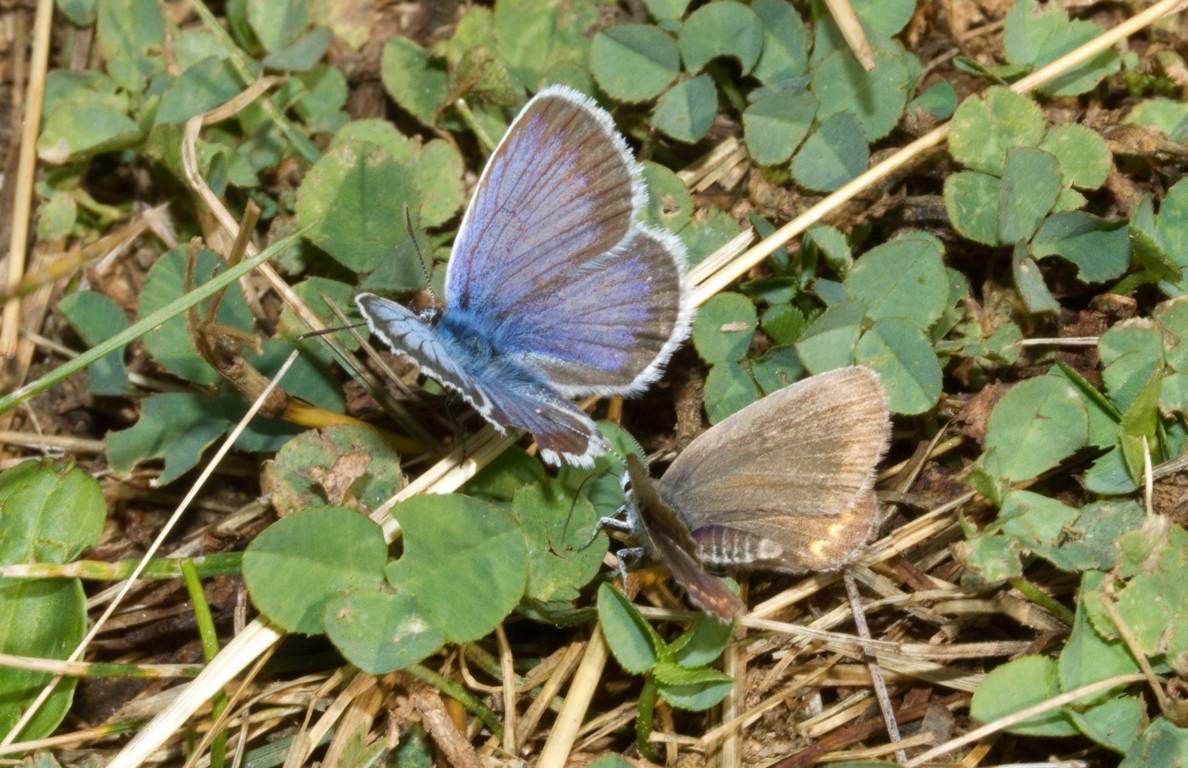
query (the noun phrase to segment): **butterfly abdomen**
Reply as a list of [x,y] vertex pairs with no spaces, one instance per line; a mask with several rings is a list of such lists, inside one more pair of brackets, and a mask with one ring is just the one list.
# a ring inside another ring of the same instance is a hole
[[699,558],[705,565],[732,566],[744,566],[770,562],[778,559],[783,554],[783,548],[777,543],[765,537],[734,527],[714,525],[697,528],[692,534],[697,544]]

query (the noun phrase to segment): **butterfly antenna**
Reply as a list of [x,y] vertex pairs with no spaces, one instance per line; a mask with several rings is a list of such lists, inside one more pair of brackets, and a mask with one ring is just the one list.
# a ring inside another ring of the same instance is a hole
[[306,339],[355,328],[363,327],[366,323],[362,321],[360,322],[326,328],[305,332],[297,337],[298,342]]
[[[569,510],[564,523],[561,535],[562,542],[566,540],[568,533],[568,527],[571,521],[578,500],[587,483],[595,477],[595,473],[591,473],[584,478],[574,493]],[[553,546],[550,532],[549,537],[549,549],[554,554],[560,554]],[[596,537],[597,531],[594,536],[579,549],[583,550],[591,544]],[[570,549],[567,544],[566,549]]]
[[410,207],[406,201],[403,206],[403,215],[406,232],[411,240],[417,255],[418,263],[421,269],[426,291],[429,295],[431,300],[431,306],[427,313],[431,319],[437,313],[437,298],[433,290],[431,273],[429,269],[416,232]]

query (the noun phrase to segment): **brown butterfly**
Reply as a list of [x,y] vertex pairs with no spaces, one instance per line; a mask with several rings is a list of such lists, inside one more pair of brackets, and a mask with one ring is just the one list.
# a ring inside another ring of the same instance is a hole
[[773,393],[728,417],[695,439],[654,485],[643,463],[635,455],[627,455],[625,522],[605,517],[600,524],[633,532],[642,547],[620,551],[620,561],[637,559],[647,550],[664,562],[695,605],[726,622],[745,607],[720,579],[706,572],[706,565],[799,573],[838,569],[856,557],[877,524],[878,510],[873,486],[876,466],[889,440],[890,422],[884,391],[875,372],[863,367],[847,367],[807,378]]

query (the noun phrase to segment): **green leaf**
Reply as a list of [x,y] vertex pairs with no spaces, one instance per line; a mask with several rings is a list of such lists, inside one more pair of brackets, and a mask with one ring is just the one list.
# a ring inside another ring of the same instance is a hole
[[260,485],[280,515],[287,515],[305,508],[329,504],[373,511],[391,497],[392,489],[401,487],[400,457],[376,430],[356,425],[337,425],[321,429],[305,431],[284,444],[273,459],[264,464]]
[[1163,363],[1163,344],[1161,331],[1150,318],[1137,318],[1117,324],[1099,337],[1098,353],[1104,366],[1102,374],[1106,389],[1115,405],[1123,411],[1130,406]]
[[985,445],[987,452],[995,452],[997,461],[994,470],[998,476],[1014,481],[1033,478],[1053,467],[1086,445],[1088,436],[1088,417],[1083,402],[1075,389],[1067,380],[1053,376],[1042,376],[1020,382],[1010,389],[994,407],[987,422]]
[[824,120],[804,143],[792,162],[792,175],[799,184],[809,190],[823,192],[833,191],[866,170],[869,159],[869,149],[861,126],[855,117],[847,112],[838,112]]
[[327,27],[316,27],[282,49],[276,50],[264,58],[261,63],[268,69],[292,72],[305,72],[311,70],[325,55],[332,41],[332,32]]
[[675,78],[680,70],[680,54],[676,44],[670,36],[655,26],[640,24],[621,24],[604,28],[592,40],[590,52],[590,69],[595,79],[607,94],[618,101],[632,103],[647,101],[659,95]]
[[855,350],[855,361],[877,372],[886,391],[890,410],[902,414],[919,414],[931,409],[937,402],[941,393],[942,373],[939,364],[928,340],[920,329],[910,322],[899,318],[880,319],[860,339]]
[[76,27],[88,27],[94,24],[97,16],[96,5],[96,0],[56,0],[56,6],[69,21]]
[[404,552],[400,559],[390,563],[386,570],[388,581],[401,593],[410,595],[438,621],[450,642],[468,642],[485,636],[513,610],[524,593],[529,571],[528,553],[523,532],[510,513],[489,503],[455,494],[414,497],[396,506],[391,512],[403,530]]
[[949,139],[949,150],[954,159],[970,168],[996,176],[1001,175],[1008,148],[1017,147],[1036,147],[1042,141],[1045,131],[1043,114],[1031,100],[1004,87],[995,86],[987,89],[983,98],[977,95],[966,98],[957,109],[951,123]]
[[1150,452],[1152,465],[1158,463],[1161,459],[1158,449],[1159,405],[1162,375],[1155,374],[1123,413],[1121,425],[1121,445],[1125,462],[1132,478],[1137,482],[1143,477],[1144,467],[1144,439]]
[[462,492],[470,496],[477,496],[496,501],[511,501],[520,488],[545,481],[548,475],[539,461],[517,446],[502,452],[463,486]]
[[672,662],[662,661],[657,663],[653,669],[653,674],[658,683],[658,691],[665,701],[675,708],[688,711],[704,711],[720,703],[734,686],[734,680],[725,674],[707,668],[687,669]]
[[[1118,542],[1119,557],[1118,571],[1130,577],[1128,583],[1113,594],[1118,612],[1138,650],[1150,657],[1164,656],[1178,669],[1188,654],[1188,585],[1183,576],[1188,562],[1188,533],[1181,526],[1173,524],[1162,529],[1157,527],[1136,529],[1123,535]],[[1095,626],[1107,627],[1111,637],[1118,636],[1113,620],[1094,621]]]
[[598,515],[588,499],[565,492],[559,483],[547,482],[522,487],[515,492],[512,510],[522,526],[527,544],[529,568],[526,597],[543,602],[576,599],[581,589],[592,580],[599,570],[609,542],[601,529],[591,540],[591,533],[598,521]]
[[[144,337],[144,346],[151,356],[173,374],[200,385],[213,385],[221,380],[219,374],[199,355],[187,326],[187,316],[183,313],[174,316]],[[149,271],[139,297],[138,317],[143,318],[175,302],[186,292],[184,279],[187,246],[179,246],[159,257]],[[248,332],[253,330],[252,316],[239,285],[231,285],[223,293],[215,320],[220,325]],[[222,261],[210,251],[201,249],[196,256],[192,288],[205,284],[223,269]],[[194,311],[199,319],[206,319],[212,299],[199,305]]]
[[347,123],[349,118],[344,110],[348,96],[348,86],[345,76],[337,67],[328,64],[314,66],[298,75],[296,79],[289,82],[299,82],[306,89],[292,107],[308,126],[311,131],[328,133],[337,131]]
[[881,50],[875,52],[876,69],[867,73],[849,50],[838,50],[814,67],[811,88],[820,103],[818,118],[823,121],[836,114],[844,112],[857,117],[867,141],[875,141],[887,135],[896,125],[907,101],[908,85],[908,73],[900,57]]
[[748,149],[755,162],[761,165],[773,165],[785,162],[790,158],[809,131],[817,110],[817,100],[813,95],[801,89],[788,89],[760,98],[746,108],[742,116],[745,137]]
[[652,117],[653,125],[671,138],[688,143],[694,143],[702,139],[709,130],[717,111],[717,90],[712,80],[706,75],[699,75],[691,79],[680,82],[668,91],[659,99]]
[[1033,492],[1016,490],[1008,492],[1003,502],[996,521],[990,529],[1002,532],[1016,539],[1025,546],[1050,545],[1055,544],[1062,534],[1065,526],[1071,524],[1078,516],[1078,510],[1069,507],[1056,500]]
[[377,590],[382,583],[384,565],[387,560],[387,548],[380,527],[356,511],[334,506],[305,508],[282,518],[253,539],[243,554],[243,578],[254,605],[270,620],[287,631],[310,635],[323,633],[323,613],[328,603],[341,593],[351,590]]
[[[721,622],[707,615],[697,617],[692,627],[671,645],[680,645],[672,659],[682,667],[688,669],[706,666],[718,658],[728,645],[732,636],[733,624]],[[657,680],[662,677],[657,673]]]
[[752,73],[757,79],[766,84],[773,84],[801,76],[805,73],[807,66],[807,36],[803,21],[790,5],[782,0],[753,0],[751,7],[761,22],[763,38],[762,51]]
[[385,45],[381,65],[381,76],[385,89],[397,104],[429,128],[434,126],[437,111],[446,101],[449,96],[448,76],[444,67],[436,61],[431,62],[423,49],[407,37],[392,36]]
[[808,324],[805,317],[799,309],[790,304],[778,304],[768,308],[764,313],[761,323],[761,328],[777,345],[790,345],[798,339]]
[[1188,267],[1188,177],[1177,182],[1167,193],[1161,203],[1156,229],[1162,249],[1179,267]]
[[256,36],[268,51],[278,51],[295,42],[308,25],[308,14],[309,4],[300,0],[246,0],[247,20]]
[[773,347],[762,357],[751,362],[751,373],[764,394],[769,394],[797,381],[806,376],[807,372],[793,345]]
[[[915,0],[850,0],[849,4],[868,38],[877,47],[885,47],[888,39],[903,29],[911,18],[916,6]],[[816,19],[812,60],[816,64],[836,51],[848,50],[848,46],[832,16],[819,1],[813,4],[813,14]]]
[[[0,473],[0,537],[0,563],[6,564],[43,562],[59,564],[71,562],[98,542],[105,522],[106,510],[103,494],[98,482],[80,469],[46,462],[26,461]],[[7,622],[0,626],[12,627]]]
[[[130,325],[122,308],[104,294],[92,291],[78,291],[63,298],[57,307],[83,341],[89,346],[93,346],[112,337],[125,330]],[[123,349],[109,353],[88,368],[88,388],[93,394],[118,396],[126,395],[130,388],[127,370],[123,360]]]
[[233,422],[220,404],[211,398],[187,392],[154,393],[143,401],[140,417],[135,425],[126,429],[108,432],[106,439],[106,455],[113,471],[120,475],[126,475],[141,461],[154,458],[164,458],[164,468],[153,484],[160,486],[168,484],[198,465],[203,453],[215,440],[232,426]]
[[952,548],[954,556],[964,568],[961,579],[962,584],[978,589],[983,589],[1000,585],[1008,580],[1022,576],[1023,570],[1020,558],[1021,548],[1017,540],[1004,535],[984,534],[971,537],[968,541],[955,543]]
[[1119,764],[1119,768],[1170,768],[1188,763],[1188,729],[1178,727],[1162,718],[1156,718],[1128,751],[1124,760]]
[[1143,508],[1132,500],[1094,502],[1083,508],[1076,522],[1065,526],[1063,541],[1057,546],[1048,547],[1040,546],[1033,547],[1033,552],[1062,570],[1072,572],[1094,569],[1103,571],[1111,569],[1117,560],[1117,542],[1125,533],[1137,529],[1142,523],[1144,516]]
[[1169,138],[1179,135],[1188,123],[1188,102],[1166,98],[1151,98],[1138,102],[1122,120],[1122,124],[1135,124],[1155,128]]
[[[348,123],[338,130],[331,145],[332,150],[347,147],[358,148],[365,144],[376,144],[401,166],[419,203],[413,207],[419,215],[419,223],[427,227],[436,227],[451,219],[465,201],[465,191],[462,179],[465,164],[458,150],[448,142],[438,139],[421,144],[399,133],[391,123],[380,119],[367,119]],[[423,270],[415,265],[415,258],[413,268],[417,281],[412,287],[419,287],[423,282]],[[391,256],[380,259],[379,269],[390,269]],[[408,234],[404,229],[404,218],[401,211],[398,220],[405,241]]]
[[[37,236],[39,240],[54,240],[67,237],[74,229],[78,216],[78,207],[73,195],[67,192],[55,192],[50,190],[49,196],[37,208]],[[41,194],[43,190],[39,188],[37,193]]]
[[1054,156],[1041,150],[1024,147],[1012,147],[1007,150],[1000,188],[997,233],[999,242],[1012,245],[1030,239],[1054,204],[1060,191],[1060,165]]
[[1136,741],[1147,718],[1144,703],[1138,696],[1118,696],[1082,711],[1070,708],[1067,713],[1070,719],[1082,733],[1102,746],[1122,754],[1126,753]]
[[[1036,0],[1018,0],[1007,15],[1004,28],[1004,44],[1007,60],[1013,64],[1042,67],[1101,34],[1101,28],[1091,22],[1078,20],[1070,22],[1066,11],[1059,6],[1048,6],[1043,13],[1037,13]],[[1114,50],[1107,50],[1040,87],[1041,92],[1056,96],[1071,96],[1089,92],[1102,78],[1120,69],[1120,58]]]
[[[86,597],[79,579],[0,579],[0,653],[64,661],[83,638],[87,625]],[[0,728],[9,733],[24,712],[53,676],[49,673],[0,667]],[[17,735],[18,741],[44,738],[54,732],[69,712],[78,678],[66,676],[54,689],[33,718]]]
[[706,378],[704,395],[706,412],[711,423],[716,423],[759,399],[759,392],[750,374],[735,361],[719,362],[712,366]]
[[330,639],[348,661],[368,674],[380,675],[412,665],[435,653],[445,642],[444,632],[435,622],[433,617],[420,607],[411,595],[394,594],[373,588],[359,588],[346,593],[334,596],[326,603],[323,614],[325,630]]
[[962,171],[946,177],[943,195],[947,214],[952,225],[962,236],[984,245],[995,246],[999,244],[997,232],[999,200],[1001,182],[997,177],[974,171]]
[[957,106],[957,96],[953,87],[948,81],[943,80],[933,83],[909,103],[908,110],[913,111],[918,110],[926,113],[938,120],[948,119],[953,113]]
[[659,20],[679,20],[684,14],[691,0],[644,0],[649,12],[655,18]]
[[1107,180],[1112,164],[1112,157],[1106,142],[1098,133],[1087,127],[1079,124],[1054,125],[1047,132],[1039,148],[1053,154],[1059,161],[1064,184],[1087,189],[1097,189]]
[[[1075,619],[1069,636],[1058,658],[1059,681],[1064,691],[1071,690],[1119,675],[1134,674],[1140,670],[1122,639],[1103,637],[1095,628],[1089,617],[1086,601],[1101,590],[1104,575],[1096,571],[1087,571],[1082,577]],[[1110,696],[1106,691],[1089,698],[1078,701],[1082,706],[1089,701],[1099,701]]]
[[189,119],[229,100],[243,90],[235,69],[229,59],[209,57],[201,60],[192,65],[166,87],[156,114],[155,124],[183,124]]
[[714,296],[703,305],[694,318],[692,331],[693,343],[700,357],[707,363],[741,360],[745,356],[758,323],[755,307],[747,297],[737,293],[725,292]]
[[944,250],[940,241],[931,236],[896,239],[873,248],[857,260],[845,279],[846,294],[866,305],[868,319],[903,318],[921,329],[926,329],[941,316],[948,302],[949,284],[942,257]]
[[794,346],[799,357],[809,372],[815,374],[849,365],[854,362],[854,351],[861,333],[861,324],[865,314],[865,308],[859,301],[844,301],[830,307],[811,324]]
[[839,275],[844,276],[853,264],[853,257],[845,234],[835,227],[825,224],[818,224],[810,228],[805,234],[805,243],[821,255],[829,268]]
[[494,30],[501,56],[508,64],[515,79],[530,90],[536,90],[551,81],[550,70],[563,62],[585,65],[589,49],[589,30],[599,19],[599,8],[592,3],[562,3],[552,0],[544,4],[538,0],[501,0],[494,6]]
[[1028,312],[1035,314],[1043,312],[1059,312],[1060,306],[1048,289],[1044,281],[1042,272],[1030,254],[1026,243],[1021,241],[1015,245],[1012,254],[1012,274],[1016,288]]
[[300,226],[311,227],[305,236],[350,270],[370,271],[384,258],[389,257],[393,245],[405,235],[403,211],[405,205],[416,206],[412,181],[403,167],[378,145],[363,140],[340,145],[325,154],[307,173],[297,193],[297,219]]
[[[418,210],[421,223],[427,227],[437,227],[450,220],[462,207],[465,201],[465,190],[463,184],[464,162],[460,153],[454,145],[444,140],[436,139],[425,144],[417,155],[416,163],[412,170],[414,187],[419,204]],[[403,215],[400,220],[403,225]]]
[[687,265],[691,267],[699,263],[706,257],[712,254],[739,234],[742,230],[737,221],[727,212],[712,206],[707,212],[698,212],[691,222],[680,231],[679,236],[687,249]]
[[[987,723],[1058,696],[1060,692],[1057,681],[1057,667],[1055,662],[1043,656],[1025,656],[1007,662],[990,671],[980,684],[970,703],[970,716],[981,722]],[[1050,737],[1077,735],[1077,731],[1068,719],[1063,709],[1059,709],[1031,718],[1007,728],[1008,732],[1023,735]]]
[[623,669],[632,674],[644,674],[656,664],[664,642],[626,597],[605,582],[599,587],[597,601],[599,623],[604,636],[613,655]]
[[686,69],[690,72],[697,72],[704,68],[711,60],[720,56],[729,56],[737,60],[744,76],[750,72],[758,60],[764,43],[763,29],[759,18],[751,8],[733,0],[716,0],[695,10],[685,21],[681,28],[679,38],[680,48]]
[[119,109],[110,105],[95,103],[63,103],[49,113],[37,142],[37,154],[40,159],[50,164],[63,164],[106,152],[126,147],[136,142],[141,136],[140,127]]
[[694,208],[692,197],[677,174],[661,164],[650,161],[643,161],[643,175],[648,194],[648,204],[640,217],[646,222],[675,232],[680,230],[690,221]]
[[1104,496],[1114,496],[1132,494],[1138,489],[1131,477],[1125,463],[1120,445],[1115,445],[1112,449],[1102,456],[1096,459],[1084,476],[1085,488],[1093,493]]
[[1145,195],[1132,211],[1129,227],[1129,234],[1131,250],[1138,264],[1150,275],[1153,280],[1177,283],[1184,280],[1180,266],[1164,251],[1157,228],[1151,196]]
[[1117,278],[1125,273],[1130,261],[1130,238],[1126,220],[1109,221],[1078,211],[1055,214],[1044,221],[1031,243],[1031,254],[1038,259],[1057,254],[1078,266],[1078,278],[1087,283],[1101,282]]
[[108,63],[114,60],[138,60],[144,58],[150,51],[159,49],[164,40],[165,19],[156,0],[99,0],[97,14],[96,33],[99,50]]

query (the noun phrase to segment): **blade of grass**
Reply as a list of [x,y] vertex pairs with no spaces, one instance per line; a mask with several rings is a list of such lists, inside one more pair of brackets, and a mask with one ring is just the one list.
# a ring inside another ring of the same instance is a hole
[[301,229],[274,242],[259,253],[226,270],[177,300],[133,324],[129,328],[57,367],[40,378],[0,398],[0,414],[8,411],[92,364],[111,352],[122,348],[170,319],[218,292],[292,245],[307,229]]
[[[219,646],[217,633],[201,579],[193,561],[186,559],[180,564],[183,580],[192,604],[205,660],[209,662],[219,653]],[[227,730],[222,728],[214,737],[211,744],[210,768],[223,768],[225,761]],[[212,718],[217,718],[227,707],[227,694],[220,690],[212,699]]]

